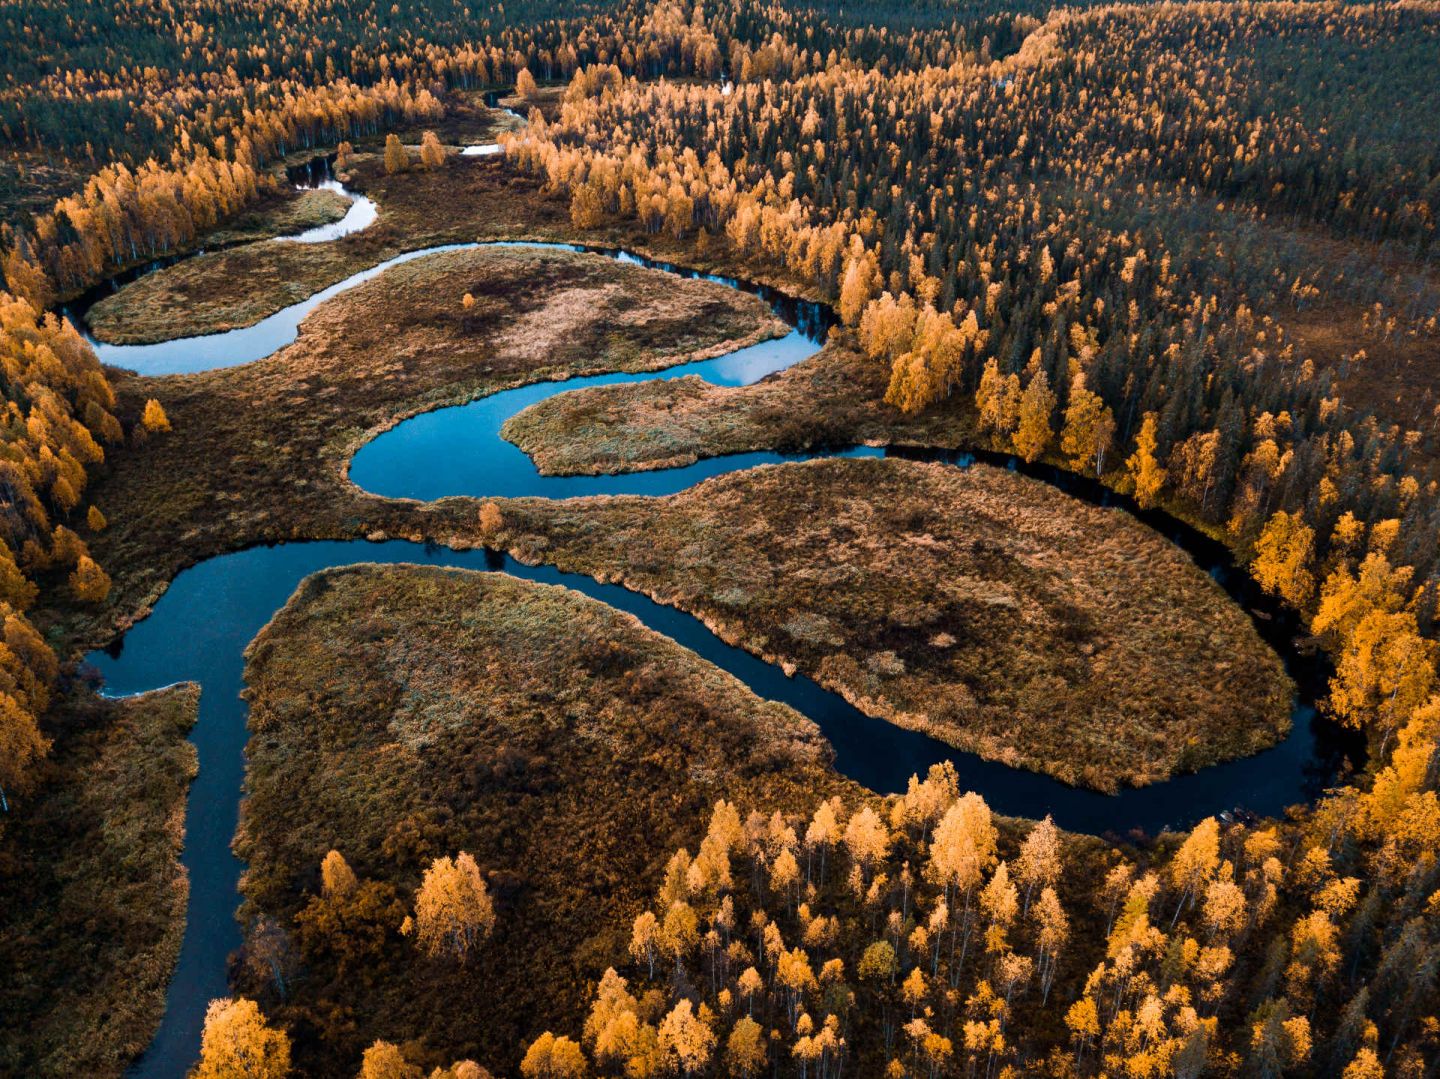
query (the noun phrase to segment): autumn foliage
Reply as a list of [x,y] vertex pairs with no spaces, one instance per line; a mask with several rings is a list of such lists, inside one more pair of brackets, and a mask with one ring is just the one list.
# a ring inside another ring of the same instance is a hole
[[[587,1062],[599,1076],[727,1075],[1051,1075],[1327,1072],[1369,1067],[1379,1040],[1423,1029],[1420,1000],[1434,1001],[1434,981],[1426,974],[1422,994],[1395,993],[1411,958],[1433,938],[1415,921],[1402,929],[1382,913],[1396,893],[1435,873],[1434,853],[1366,881],[1354,875],[1371,856],[1388,857],[1352,822],[1344,799],[1323,803],[1313,819],[1297,824],[1226,825],[1207,817],[1181,838],[1126,856],[1067,838],[1047,820],[1015,830],[1003,828],[976,794],[961,794],[953,770],[938,766],[899,797],[847,809],[838,799],[822,802],[808,821],[751,813],[718,802],[696,853],[682,848],[671,858],[653,906],[634,920],[629,963],[602,976],[578,1045],[548,1032],[530,1048],[525,1075],[579,1075]],[[1397,1053],[1419,1067],[1418,1042]],[[1431,794],[1426,837],[1438,826]],[[1418,853],[1419,834],[1401,859]]]
[[39,581],[68,571],[70,592],[83,603],[103,602],[111,581],[90,555],[83,539],[64,523],[79,510],[87,481],[87,469],[104,461],[104,445],[119,442],[123,432],[113,413],[117,401],[91,349],[69,323],[53,315],[40,315],[28,301],[0,293],[0,384],[4,390],[5,423],[0,436],[0,564],[0,617],[5,625],[0,645],[0,812],[8,808],[11,795],[31,789],[35,766],[48,747],[37,722],[47,707],[58,666],[53,652],[27,620],[26,613],[40,594]]
[[268,1026],[254,1001],[239,998],[212,1001],[207,1012],[199,1062],[191,1074],[194,1079],[285,1079],[290,1073],[290,1042],[285,1034]]

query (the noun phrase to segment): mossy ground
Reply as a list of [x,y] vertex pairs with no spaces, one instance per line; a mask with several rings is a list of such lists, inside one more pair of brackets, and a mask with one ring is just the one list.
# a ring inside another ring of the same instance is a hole
[[1144,784],[1271,745],[1287,730],[1292,687],[1277,657],[1241,610],[1184,552],[1122,511],[1092,507],[1035,480],[978,464],[969,469],[904,461],[834,459],[736,472],[670,497],[519,503],[506,539],[518,556],[613,580],[700,615],[726,639],[774,661],[800,668],[870,712],[985,756],[1100,790]]
[[497,930],[471,965],[426,958],[387,921],[380,945],[359,969],[344,972],[324,950],[300,954],[288,1001],[250,975],[267,1014],[289,1025],[300,1063],[314,1074],[352,1075],[365,1045],[376,1037],[419,1042],[441,1062],[468,1055],[508,1075],[527,1042],[548,1027],[574,1026],[594,978],[624,957],[630,921],[652,897],[673,848],[696,842],[710,806],[721,797],[766,810],[796,810],[835,793],[852,802],[864,793],[828,768],[829,748],[811,723],[784,706],[762,701],[729,676],[623,614],[571,591],[500,575],[402,566],[334,569],[308,579],[251,647],[247,669],[253,733],[239,851],[250,863],[244,887],[248,915],[264,913],[286,927],[317,888],[320,859],[334,847],[362,878],[390,883],[405,906],[431,858],[464,850],[476,857],[497,899]]
[[188,881],[178,859],[183,844],[185,797],[196,767],[195,751],[184,738],[197,717],[198,688],[179,686],[119,702],[99,700],[80,687],[50,713],[50,732],[55,742],[38,794],[15,805],[0,845],[0,1041],[0,1073],[37,1079],[117,1076],[148,1043],[162,1015],[165,993],[183,938]]

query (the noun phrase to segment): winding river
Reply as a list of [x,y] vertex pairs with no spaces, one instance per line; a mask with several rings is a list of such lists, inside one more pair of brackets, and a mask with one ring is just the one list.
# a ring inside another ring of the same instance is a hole
[[[716,638],[698,619],[623,588],[548,567],[527,567],[496,551],[462,551],[401,541],[293,542],[216,556],[180,573],[149,615],[113,645],[88,657],[113,695],[132,694],[188,680],[203,686],[199,720],[192,734],[201,767],[189,795],[184,863],[191,885],[184,942],[159,1032],[130,1075],[166,1079],[182,1076],[197,1056],[206,1003],[227,993],[227,958],[242,942],[235,915],[241,863],[231,851],[243,785],[247,707],[243,699],[243,649],[308,574],[355,563],[411,563],[507,573],[536,582],[564,585],[626,612],[740,679],[759,696],[787,703],[815,722],[833,746],[838,771],[881,793],[902,790],[908,777],[942,760],[953,760],[965,787],[979,791],[999,813],[1038,817],[1050,812],[1065,829],[1098,833],[1185,826],[1204,815],[1239,808],[1267,816],[1319,793],[1351,747],[1316,715],[1312,702],[1325,680],[1323,662],[1293,649],[1293,624],[1235,568],[1223,547],[1166,517],[1143,513],[1098,485],[1058,471],[986,457],[1062,487],[1075,497],[1128,509],[1181,545],[1256,617],[1256,626],[1284,658],[1299,687],[1290,736],[1269,751],[1113,797],[1077,789],[1038,774],[992,763],[866,715],[805,676],[786,677],[778,668]],[[587,386],[697,375],[719,385],[744,385],[793,365],[816,351],[832,321],[828,309],[765,288],[649,260],[624,251],[596,250],[599,254],[689,277],[704,277],[760,295],[792,328],[788,335],[719,357],[643,374],[611,374],[529,385],[412,418],[374,439],[354,456],[350,476],[358,486],[379,496],[428,500],[447,495],[569,497],[602,494],[660,495],[682,490],[705,478],[760,465],[825,456],[879,456],[887,452],[968,466],[976,456],[943,451],[854,448],[797,455],[749,453],[709,459],[675,470],[597,477],[542,477],[528,457],[498,434],[505,419],[539,400]],[[102,361],[154,375],[234,365],[261,359],[294,340],[301,320],[317,305],[401,262],[475,244],[412,251],[355,275],[248,328],[154,345],[116,346],[93,342]],[[592,250],[573,245],[507,245]]]

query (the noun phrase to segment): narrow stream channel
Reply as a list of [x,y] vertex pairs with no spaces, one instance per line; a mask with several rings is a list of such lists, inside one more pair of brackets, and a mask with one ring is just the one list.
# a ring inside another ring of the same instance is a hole
[[[243,699],[243,649],[307,575],[329,567],[369,562],[410,563],[509,573],[532,581],[564,585],[636,616],[641,622],[736,676],[759,696],[787,703],[815,722],[834,747],[836,770],[881,793],[902,790],[908,777],[946,759],[954,762],[964,787],[980,792],[999,813],[1039,818],[1049,812],[1066,829],[1097,833],[1184,827],[1205,815],[1239,807],[1265,816],[1314,797],[1331,780],[1350,745],[1316,716],[1313,701],[1324,685],[1324,662],[1294,650],[1291,621],[1237,570],[1222,546],[1159,514],[1142,514],[1100,486],[1055,470],[1021,469],[1082,499],[1129,509],[1184,548],[1256,617],[1256,625],[1282,656],[1300,688],[1289,737],[1265,753],[1113,796],[1076,789],[1044,776],[987,761],[865,715],[803,675],[794,677],[718,639],[694,617],[618,586],[547,567],[524,567],[506,555],[397,541],[295,542],[219,555],[180,573],[149,615],[108,648],[86,657],[104,678],[106,693],[124,696],[187,680],[203,686],[199,721],[191,737],[199,752],[200,772],[190,791],[183,860],[191,885],[184,942],[159,1032],[130,1075],[166,1079],[181,1077],[196,1058],[206,1004],[227,992],[227,958],[242,940],[234,917],[241,863],[231,852],[243,784],[247,707]],[[374,439],[355,455],[350,469],[353,482],[376,495],[429,500],[445,495],[569,497],[602,494],[668,495],[706,478],[764,464],[831,456],[880,456],[884,451],[862,447],[795,455],[751,453],[708,459],[684,468],[601,477],[543,477],[524,453],[498,436],[503,420],[537,401],[587,386],[697,375],[719,385],[746,385],[813,355],[832,321],[828,309],[767,289],[614,251],[563,244],[500,244],[588,251],[687,277],[703,277],[762,296],[793,329],[785,336],[720,357],[644,374],[613,374],[530,385],[412,418]],[[409,252],[353,276],[248,328],[154,345],[116,346],[93,341],[100,360],[151,374],[201,370],[255,361],[293,341],[304,316],[325,300],[376,276],[391,265],[469,244]],[[896,450],[895,454],[968,466],[975,456],[946,451]]]
[[335,192],[348,200],[350,204],[346,212],[339,220],[307,229],[299,233],[275,237],[275,242],[284,242],[308,244],[334,241],[367,228],[378,219],[378,208],[375,202],[366,195],[348,190],[332,173],[333,156],[321,156],[304,165],[287,169],[287,178],[299,190],[327,190]]

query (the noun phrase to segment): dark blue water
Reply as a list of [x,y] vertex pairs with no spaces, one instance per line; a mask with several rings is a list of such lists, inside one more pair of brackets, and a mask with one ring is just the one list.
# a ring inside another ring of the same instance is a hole
[[[877,792],[895,792],[935,762],[954,761],[963,787],[977,791],[1000,813],[1039,818],[1049,812],[1066,829],[1096,833],[1163,830],[1236,806],[1266,816],[1313,797],[1333,775],[1340,750],[1308,702],[1323,679],[1319,666],[1294,653],[1276,607],[1254,593],[1244,574],[1231,573],[1227,552],[1202,536],[1157,515],[1142,515],[1192,552],[1236,598],[1267,610],[1257,625],[1285,655],[1305,692],[1293,711],[1294,729],[1282,744],[1261,754],[1113,797],[1076,789],[1044,776],[982,760],[927,737],[866,716],[804,676],[794,677],[715,637],[696,618],[622,588],[547,567],[530,568],[494,552],[460,551],[399,541],[303,542],[256,548],[212,558],[179,574],[151,613],[112,648],[89,656],[112,694],[131,694],[187,680],[202,684],[200,717],[192,737],[199,752],[200,772],[190,791],[183,861],[192,882],[185,937],[160,1030],[131,1075],[179,1079],[196,1058],[206,1003],[227,993],[227,957],[241,942],[234,916],[241,865],[230,850],[242,791],[247,708],[241,698],[244,648],[306,575],[328,567],[365,562],[406,562],[509,573],[529,580],[567,586],[624,611],[734,675],[760,696],[787,703],[815,722],[833,746],[837,770]],[[697,375],[720,385],[743,385],[792,365],[814,352],[831,320],[827,309],[723,278],[711,278],[762,295],[794,329],[789,335],[718,358],[642,375],[615,374],[532,385],[410,419],[361,448],[351,465],[351,479],[374,494],[430,500],[448,495],[565,497],[601,494],[668,494],[706,478],[762,464],[819,456],[873,456],[882,451],[858,448],[791,456],[756,452],[702,461],[686,468],[604,477],[541,477],[524,454],[498,436],[503,421],[531,403],[583,386]],[[262,345],[255,328],[168,344],[165,361],[203,344],[191,370],[242,362]],[[1049,469],[1025,469],[1086,499],[1131,507],[1099,486]],[[906,454],[968,466],[974,456],[910,450]],[[602,253],[689,276],[703,276],[615,251]],[[325,290],[331,296],[354,279]]]

